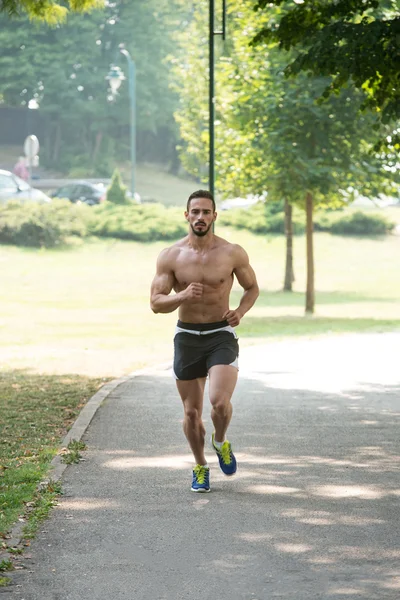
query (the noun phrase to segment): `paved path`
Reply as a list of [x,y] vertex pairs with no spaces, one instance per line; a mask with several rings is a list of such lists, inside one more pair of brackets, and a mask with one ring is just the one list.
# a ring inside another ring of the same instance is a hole
[[[385,334],[275,343],[242,351],[240,381],[234,396],[234,417],[230,431],[240,468],[234,479],[222,476],[212,452],[208,452],[212,473],[212,493],[203,496],[189,492],[191,459],[181,429],[181,407],[169,371],[160,371],[130,379],[115,390],[98,411],[84,438],[88,445],[85,462],[68,467],[63,477],[65,494],[24,558],[25,570],[14,573],[14,585],[0,594],[0,600],[266,600],[278,598],[289,600],[398,600],[400,596],[400,451],[399,430],[400,406],[400,334]],[[211,424],[207,405],[206,428],[211,434]]]

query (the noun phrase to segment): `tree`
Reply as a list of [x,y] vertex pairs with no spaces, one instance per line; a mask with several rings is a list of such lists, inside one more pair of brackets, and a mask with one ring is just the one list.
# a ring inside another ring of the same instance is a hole
[[[238,72],[231,80],[242,100],[238,105],[225,106],[221,131],[221,138],[219,172],[223,186],[233,167],[249,180],[246,187],[257,184],[267,190],[269,201],[285,200],[287,219],[287,252],[284,289],[290,289],[289,283],[293,275],[290,227],[291,220],[288,204],[300,206],[306,213],[306,241],[307,263],[306,313],[314,313],[314,294],[313,212],[315,207],[325,208],[343,205],[351,199],[350,187],[368,195],[376,194],[384,188],[387,176],[380,158],[369,152],[374,139],[370,116],[357,113],[361,95],[355,91],[347,90],[323,104],[315,103],[326,83],[325,79],[302,76],[294,82],[286,79],[278,65],[272,61],[280,58],[273,51],[269,55],[269,69],[263,73],[259,70],[252,85],[251,76],[245,80],[245,74],[254,72],[254,63],[242,64],[241,77]],[[240,131],[242,140],[246,140],[240,154],[236,153],[229,141],[233,136],[232,131]]]
[[149,0],[149,2],[117,0],[104,8],[84,15],[70,14],[64,23],[51,27],[44,23],[32,23],[26,16],[10,19],[4,14],[0,15],[0,67],[1,71],[0,94],[4,104],[11,106],[26,106],[31,98],[36,99],[48,125],[41,157],[47,165],[60,170],[75,170],[77,177],[90,174],[108,176],[112,173],[116,159],[120,161],[129,156],[129,105],[128,82],[123,84],[115,101],[109,103],[106,78],[111,63],[116,63],[127,73],[126,59],[119,53],[119,44],[123,42],[136,62],[137,82],[136,89],[138,158],[166,162],[173,154],[177,128],[173,116],[177,102],[176,95],[169,89],[169,72],[164,62],[174,45],[171,36],[180,15],[173,12],[178,0]]
[[327,2],[323,0],[305,0],[289,5],[281,0],[257,0],[256,7],[260,14],[269,14],[273,5],[281,7],[278,13],[274,10],[267,24],[262,26],[253,40],[253,44],[278,42],[281,49],[288,50],[296,49],[297,55],[291,58],[286,70],[286,75],[296,75],[302,71],[318,76],[326,76],[330,78],[322,94],[323,98],[338,91],[350,82],[366,94],[361,108],[369,107],[374,110],[380,121],[384,123],[391,123],[400,117],[400,68],[398,39],[400,34],[400,0],[338,0],[334,2]]
[[207,178],[208,134],[208,106],[207,102],[208,94],[208,32],[207,28],[208,0],[194,0],[192,12],[188,16],[183,28],[178,29],[174,37],[177,47],[175,51],[170,57],[170,61],[172,68],[172,87],[179,98],[175,113],[175,118],[179,127],[181,140],[178,149],[181,162],[186,171],[206,184]]
[[0,12],[4,12],[11,17],[25,14],[31,19],[46,22],[50,24],[56,24],[65,20],[69,10],[75,12],[86,12],[95,8],[104,7],[104,0],[68,0],[69,9],[63,5],[57,3],[52,0],[2,0],[0,7]]
[[[349,88],[320,105],[315,102],[327,85],[327,78],[309,78],[304,75],[293,81],[284,76],[284,60],[278,48],[262,43],[250,49],[248,42],[262,23],[252,9],[251,2],[238,1],[229,3],[229,39],[217,67],[217,95],[216,160],[217,188],[225,194],[241,195],[268,191],[267,201],[284,201],[287,205],[297,205],[305,210],[307,222],[307,278],[306,313],[314,312],[313,210],[315,206],[328,208],[341,205],[351,199],[351,186],[367,195],[379,192],[388,180],[381,156],[369,153],[375,138],[370,114],[360,115],[358,109],[363,99],[362,93]],[[181,90],[181,103],[178,117],[184,142],[183,159],[190,172],[199,175],[204,167],[208,139],[206,129],[207,124],[206,51],[204,46],[206,21],[197,16],[188,32],[188,39],[198,39],[200,43],[185,46],[185,58],[176,72]],[[288,239],[285,281],[289,281],[293,276],[289,235]],[[288,229],[290,234],[290,211],[287,207]],[[205,3],[198,1],[198,5],[205,11]]]
[[128,199],[127,194],[127,187],[123,184],[119,170],[115,169],[112,177],[110,185],[107,190],[107,201],[114,204],[123,205],[130,204],[131,200]]

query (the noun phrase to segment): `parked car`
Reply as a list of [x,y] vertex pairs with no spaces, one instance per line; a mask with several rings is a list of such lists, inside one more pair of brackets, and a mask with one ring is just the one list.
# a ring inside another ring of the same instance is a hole
[[84,203],[90,205],[98,204],[106,199],[106,186],[101,183],[93,183],[85,181],[77,182],[64,185],[52,193],[52,197],[69,199],[72,203]]
[[11,199],[15,199],[23,201],[32,201],[46,203],[51,202],[51,198],[38,189],[34,188],[28,183],[8,170],[0,170],[0,202],[4,203]]

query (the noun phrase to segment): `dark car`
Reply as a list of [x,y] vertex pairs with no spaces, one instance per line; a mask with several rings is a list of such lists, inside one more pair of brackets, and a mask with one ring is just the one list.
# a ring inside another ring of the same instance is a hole
[[59,188],[54,192],[52,193],[52,197],[67,199],[74,203],[84,203],[90,205],[94,205],[103,202],[106,198],[106,188],[104,184],[100,183],[94,183],[84,181],[78,182],[67,184]]

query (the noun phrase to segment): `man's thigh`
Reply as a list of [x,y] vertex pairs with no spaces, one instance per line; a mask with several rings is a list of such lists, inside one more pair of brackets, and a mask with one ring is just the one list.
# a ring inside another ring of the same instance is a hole
[[215,365],[209,369],[209,392],[210,400],[212,403],[223,400],[229,403],[236,385],[238,377],[238,370],[236,367],[229,365]]
[[203,407],[203,400],[206,377],[189,380],[176,380],[177,388],[183,402],[185,409],[195,408],[199,413],[201,415]]

